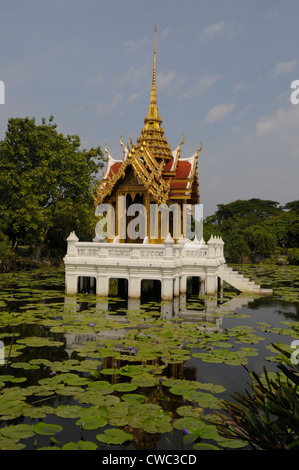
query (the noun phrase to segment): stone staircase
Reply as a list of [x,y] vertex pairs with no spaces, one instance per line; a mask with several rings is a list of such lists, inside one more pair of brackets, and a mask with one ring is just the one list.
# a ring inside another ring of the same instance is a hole
[[250,279],[245,277],[226,265],[221,265],[218,269],[218,275],[221,279],[237,289],[238,290],[245,293],[261,294],[270,295],[273,293],[272,289],[264,289],[259,285],[257,285],[254,281],[250,281]]

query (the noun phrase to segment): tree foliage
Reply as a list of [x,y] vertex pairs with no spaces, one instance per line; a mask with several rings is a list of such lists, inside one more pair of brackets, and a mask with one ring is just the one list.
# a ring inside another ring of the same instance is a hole
[[237,200],[228,204],[218,204],[218,209],[215,214],[207,218],[204,223],[204,235],[205,239],[209,238],[211,234],[222,236],[225,243],[225,256],[229,262],[243,263],[247,260],[252,262],[259,261],[274,255],[289,255],[289,259],[296,261],[298,257],[297,254],[299,239],[299,220],[298,201],[293,201],[288,203],[282,208],[277,201],[265,200],[255,198],[248,200]]
[[41,124],[37,125],[34,118],[15,118],[9,119],[5,138],[0,144],[0,219],[6,221],[5,233],[15,248],[20,243],[26,243],[34,248],[34,253],[38,258],[42,245],[50,246],[65,239],[70,231],[76,229],[80,232],[90,232],[91,218],[94,214],[93,199],[93,193],[97,184],[96,175],[98,171],[102,166],[102,153],[100,147],[88,150],[82,149],[79,136],[65,136],[57,131],[57,126],[51,116],[47,123],[44,117]]

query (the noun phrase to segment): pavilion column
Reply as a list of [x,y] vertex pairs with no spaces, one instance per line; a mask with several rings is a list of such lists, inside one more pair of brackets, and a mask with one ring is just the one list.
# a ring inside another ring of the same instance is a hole
[[168,275],[163,275],[162,282],[162,289],[161,296],[162,300],[172,300],[174,295],[174,281],[172,276],[170,272]]
[[186,275],[182,275],[180,281],[180,294],[185,295],[186,295],[187,291],[187,277]]
[[176,276],[174,280],[174,290],[173,295],[176,297],[180,295],[180,277],[178,276]]
[[126,242],[127,229],[126,224],[126,211],[127,213],[126,204],[126,196],[124,195],[118,195],[117,200],[117,232],[119,237],[119,241],[122,242]]
[[199,293],[200,295],[204,295],[205,293],[205,278],[201,276],[200,279],[200,284]]
[[150,197],[148,193],[144,193],[144,203],[146,211],[146,219],[147,223],[146,228],[146,237],[147,235],[149,242],[150,240]]
[[97,276],[96,289],[96,295],[103,297],[107,297],[109,294],[109,278],[107,274],[99,274],[99,272]]
[[215,294],[217,292],[218,288],[218,284],[217,273],[215,268],[211,268],[207,270],[206,279],[206,294],[211,295]]
[[75,268],[71,267],[66,267],[65,271],[65,275],[66,293],[72,295],[73,295],[77,294],[77,274]]
[[141,279],[138,273],[131,273],[128,280],[128,298],[133,298],[137,299],[141,297]]

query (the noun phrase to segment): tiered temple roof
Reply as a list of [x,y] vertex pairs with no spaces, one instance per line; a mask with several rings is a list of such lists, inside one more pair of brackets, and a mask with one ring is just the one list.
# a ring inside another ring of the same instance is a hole
[[96,206],[107,201],[120,180],[124,178],[130,166],[137,178],[146,189],[155,201],[159,204],[165,203],[169,205],[180,200],[187,204],[199,204],[198,161],[198,154],[202,146],[189,158],[181,158],[181,147],[185,140],[185,135],[182,141],[173,152],[161,126],[162,120],[159,115],[157,103],[156,78],[156,27],[155,29],[154,59],[152,84],[150,102],[147,115],[144,120],[144,126],[135,145],[129,140],[126,147],[120,138],[123,149],[123,160],[117,160],[112,157],[105,145],[105,151],[107,155],[107,163],[106,170],[99,184],[95,201]]

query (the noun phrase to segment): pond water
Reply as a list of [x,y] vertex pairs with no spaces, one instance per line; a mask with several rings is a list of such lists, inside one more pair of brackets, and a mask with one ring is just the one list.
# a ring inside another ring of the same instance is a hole
[[264,367],[273,374],[277,369],[277,356],[270,344],[279,343],[290,349],[291,342],[299,336],[299,316],[298,267],[244,266],[241,271],[267,288],[273,287],[273,295],[258,297],[238,293],[227,286],[219,298],[194,295],[178,298],[171,302],[161,302],[155,299],[155,292],[150,292],[140,301],[117,298],[102,299],[85,292],[73,297],[64,294],[64,269],[47,268],[0,274],[0,337],[5,353],[0,369],[0,449],[22,450],[47,449],[83,449],[183,450],[211,448],[224,449],[247,448],[244,443],[221,438],[210,420],[221,407],[221,400],[236,392],[244,393],[251,379],[243,365],[261,375]]

